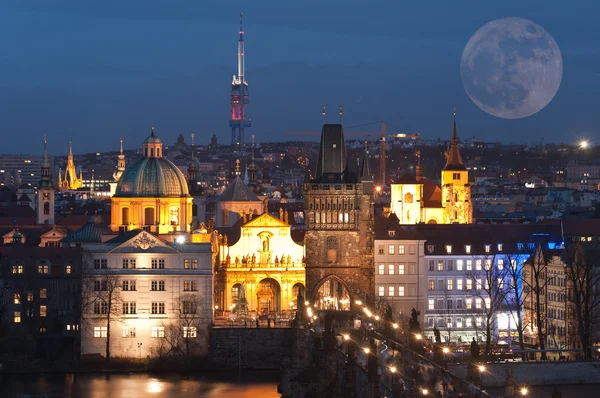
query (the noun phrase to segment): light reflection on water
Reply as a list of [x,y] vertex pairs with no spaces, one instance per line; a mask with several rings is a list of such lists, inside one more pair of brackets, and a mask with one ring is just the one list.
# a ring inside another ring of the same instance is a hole
[[271,377],[260,377],[258,381],[253,381],[252,376],[245,377],[243,381],[231,380],[217,380],[200,376],[186,377],[172,374],[162,375],[136,374],[113,374],[109,375],[101,374],[64,374],[5,376],[0,383],[0,397],[14,397],[18,393],[46,393],[49,397],[80,398],[78,397],[101,398],[107,397],[116,398],[150,397],[161,398],[184,398],[195,397],[218,398],[249,398],[260,397],[268,398],[281,397],[277,392],[277,382]]

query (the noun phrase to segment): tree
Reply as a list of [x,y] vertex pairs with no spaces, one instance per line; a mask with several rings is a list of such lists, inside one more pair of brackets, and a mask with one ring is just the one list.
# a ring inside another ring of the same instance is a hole
[[[530,289],[523,289],[523,264],[531,255],[522,252],[517,254],[507,254],[498,258],[498,262],[502,261],[502,267],[506,269],[505,282],[508,291],[505,297],[505,301],[512,314],[512,319],[515,321],[518,333],[519,345],[520,350],[524,350],[524,327],[522,310]],[[496,265],[500,268],[500,262]]]
[[495,327],[495,314],[505,306],[505,299],[510,290],[506,285],[506,267],[498,268],[495,259],[496,255],[475,256],[475,269],[467,273],[467,277],[472,280],[472,293],[476,300],[475,307],[475,312],[482,313],[484,320],[484,333],[486,340],[484,352],[486,356],[490,357],[492,349],[492,340]]
[[600,295],[596,293],[600,282],[600,271],[597,269],[600,264],[600,245],[595,242],[576,242],[566,246],[563,252],[563,260],[565,264],[566,272],[566,277],[569,283],[567,298],[572,304],[574,308],[577,321],[579,339],[586,359],[592,359],[592,329],[599,317]]
[[122,282],[120,276],[113,270],[104,265],[105,268],[93,268],[89,266],[91,262],[87,262],[84,271],[82,287],[82,298],[81,302],[82,318],[82,323],[86,322],[89,326],[96,325],[99,321],[106,326],[106,335],[105,356],[108,361],[110,358],[111,322],[120,321],[123,310],[122,306],[123,304],[121,294]]

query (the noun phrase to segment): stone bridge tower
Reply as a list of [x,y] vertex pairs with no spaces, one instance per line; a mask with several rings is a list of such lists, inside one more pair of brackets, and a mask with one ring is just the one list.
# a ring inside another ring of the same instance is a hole
[[[354,173],[348,169],[346,148],[341,124],[324,124],[322,131],[319,154],[314,181],[303,184],[304,208],[306,216],[306,284],[308,298],[321,309],[349,310],[355,301],[373,297],[373,209],[372,196],[373,178],[368,173],[369,167],[362,167]],[[369,162],[366,156],[363,162]]]

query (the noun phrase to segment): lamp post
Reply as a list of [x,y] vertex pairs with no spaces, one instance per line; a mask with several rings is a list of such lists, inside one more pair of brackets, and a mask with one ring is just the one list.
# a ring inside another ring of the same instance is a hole
[[483,389],[483,375],[486,370],[485,366],[482,364],[478,366],[478,369],[480,373],[480,388]]

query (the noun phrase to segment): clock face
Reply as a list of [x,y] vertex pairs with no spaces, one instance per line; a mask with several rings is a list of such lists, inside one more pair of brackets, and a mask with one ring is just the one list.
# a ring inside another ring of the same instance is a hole
[[43,199],[45,200],[49,200],[50,196],[50,194],[46,192],[44,192],[43,195]]

